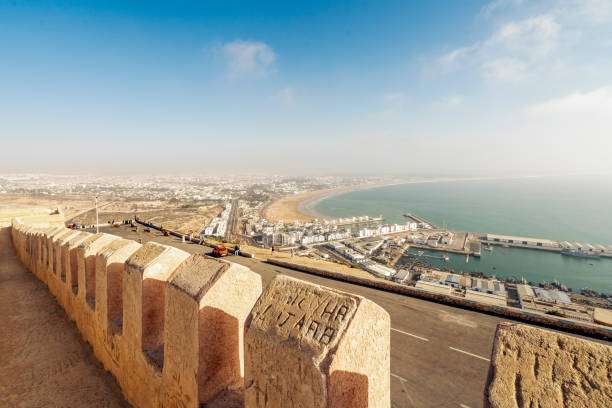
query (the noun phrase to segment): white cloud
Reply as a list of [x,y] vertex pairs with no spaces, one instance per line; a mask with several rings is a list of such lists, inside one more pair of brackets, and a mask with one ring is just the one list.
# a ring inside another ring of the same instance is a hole
[[400,92],[391,92],[393,93],[388,93],[384,94],[382,98],[384,103],[387,105],[392,105],[394,106],[399,105],[403,105],[406,99],[406,95],[404,93]]
[[459,95],[451,95],[444,97],[441,101],[443,105],[450,106],[458,106],[462,104],[464,99],[463,96]]
[[485,79],[499,81],[545,80],[562,74],[571,75],[567,70],[561,72],[559,68],[569,66],[575,73],[587,69],[590,61],[584,57],[584,52],[597,53],[593,55],[607,55],[612,41],[612,0],[542,0],[537,2],[524,0],[494,0],[482,8],[477,17],[484,17],[480,24],[490,25],[488,34],[470,44],[463,44],[436,58],[434,69],[439,73],[464,70],[473,72]]
[[377,111],[370,116],[376,119],[387,120],[391,119],[396,118],[402,114],[406,108],[408,99],[405,93],[401,92],[390,92],[382,95],[381,99],[382,99],[381,103],[382,107]]
[[607,86],[586,92],[577,92],[564,96],[547,100],[529,107],[527,111],[531,116],[567,118],[570,117],[591,118],[593,120],[603,119],[612,124],[612,86]]
[[225,44],[221,48],[221,52],[227,63],[228,69],[228,74],[232,77],[259,77],[264,76],[270,72],[276,59],[276,55],[272,48],[264,42],[236,40]]
[[538,68],[551,62],[548,58],[557,47],[561,30],[561,26],[552,15],[539,15],[532,17],[506,22],[499,27],[486,39],[468,46],[460,47],[438,58],[438,66],[443,70],[449,70],[467,68],[474,68],[478,70],[480,75],[487,79],[514,82],[524,79],[531,73],[537,72]]
[[481,12],[480,10],[480,15],[487,18],[497,12],[501,10],[505,10],[505,9],[522,5],[526,0],[495,0],[482,7]]
[[566,160],[568,164],[572,161],[580,163],[580,167],[595,167],[600,169],[607,168],[610,172],[612,168],[609,155],[612,149],[612,86],[605,86],[597,89],[572,93],[540,102],[526,108],[520,121],[521,129],[515,130],[514,134],[524,134],[523,142],[529,145],[534,143],[541,148],[547,146],[554,151],[560,147],[567,153],[562,160]]
[[550,12],[554,14],[565,22],[570,25],[593,26],[604,24],[608,22],[612,22],[612,1],[608,0],[548,0],[546,5]]
[[517,82],[525,78],[528,74],[528,64],[520,60],[511,58],[502,58],[483,62],[481,67],[484,77],[490,80],[495,80],[507,82]]
[[438,58],[438,64],[444,68],[451,69],[462,63],[466,58],[478,52],[481,47],[482,46],[478,43],[472,45],[458,48],[451,51],[445,54]]
[[286,86],[278,91],[275,95],[275,99],[288,106],[292,106],[295,104],[296,98],[295,92],[293,88],[289,86]]
[[512,21],[502,25],[489,41],[488,44],[492,46],[497,45],[504,46],[507,52],[523,54],[524,57],[545,56],[549,53],[556,47],[561,29],[560,25],[552,15],[540,15],[517,21]]

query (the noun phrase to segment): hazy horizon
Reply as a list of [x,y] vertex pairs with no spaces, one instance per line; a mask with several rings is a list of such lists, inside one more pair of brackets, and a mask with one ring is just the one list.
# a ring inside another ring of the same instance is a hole
[[457,2],[349,1],[333,4],[317,0],[299,5],[277,1],[260,4],[236,1],[123,2],[45,1],[33,5],[19,1],[0,4],[1,25],[0,104],[0,173],[141,174],[171,174],[400,175],[493,175],[612,174],[612,0],[498,0]]

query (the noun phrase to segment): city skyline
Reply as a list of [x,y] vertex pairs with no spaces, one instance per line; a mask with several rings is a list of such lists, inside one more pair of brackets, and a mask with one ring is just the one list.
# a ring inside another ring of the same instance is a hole
[[241,2],[111,3],[51,1],[32,6],[22,2],[0,3],[3,61],[0,69],[2,141],[0,172],[83,172],[97,174],[238,173],[321,174],[414,174],[418,175],[524,174],[610,173],[612,115],[612,2],[605,0],[553,0],[534,3],[526,0],[498,0],[455,3],[356,2],[287,4],[276,1],[257,6]]

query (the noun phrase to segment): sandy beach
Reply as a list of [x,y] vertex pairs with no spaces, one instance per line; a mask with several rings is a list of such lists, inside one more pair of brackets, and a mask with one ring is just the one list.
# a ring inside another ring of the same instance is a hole
[[304,222],[316,219],[330,218],[316,212],[314,208],[318,202],[328,197],[348,192],[379,187],[409,183],[409,181],[393,181],[395,182],[365,184],[350,186],[344,186],[335,188],[311,191],[288,196],[282,197],[274,201],[264,208],[262,212],[264,217],[268,220],[274,222],[280,221],[287,222],[299,221]]
[[287,222],[300,221],[305,222],[317,218],[322,218],[304,210],[305,204],[322,199],[341,189],[325,189],[301,193],[289,196],[282,197],[272,202],[262,211],[265,218],[270,221],[275,222],[280,221]]
[[263,209],[262,214],[267,220],[274,222],[280,221],[287,222],[299,221],[303,222],[315,219],[320,219],[331,218],[321,214],[317,213],[315,209],[318,202],[331,196],[353,191],[404,184],[409,184],[432,183],[450,181],[473,181],[493,179],[498,179],[491,177],[453,178],[445,177],[433,178],[398,180],[382,183],[373,183],[348,186],[305,192],[289,196],[281,197],[275,200]]

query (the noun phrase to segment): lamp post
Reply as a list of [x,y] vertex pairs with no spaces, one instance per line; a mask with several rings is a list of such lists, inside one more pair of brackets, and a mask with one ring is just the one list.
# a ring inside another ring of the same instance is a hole
[[95,205],[96,223],[96,232],[98,235],[99,231],[99,222],[98,205],[98,196],[96,196],[95,199]]

